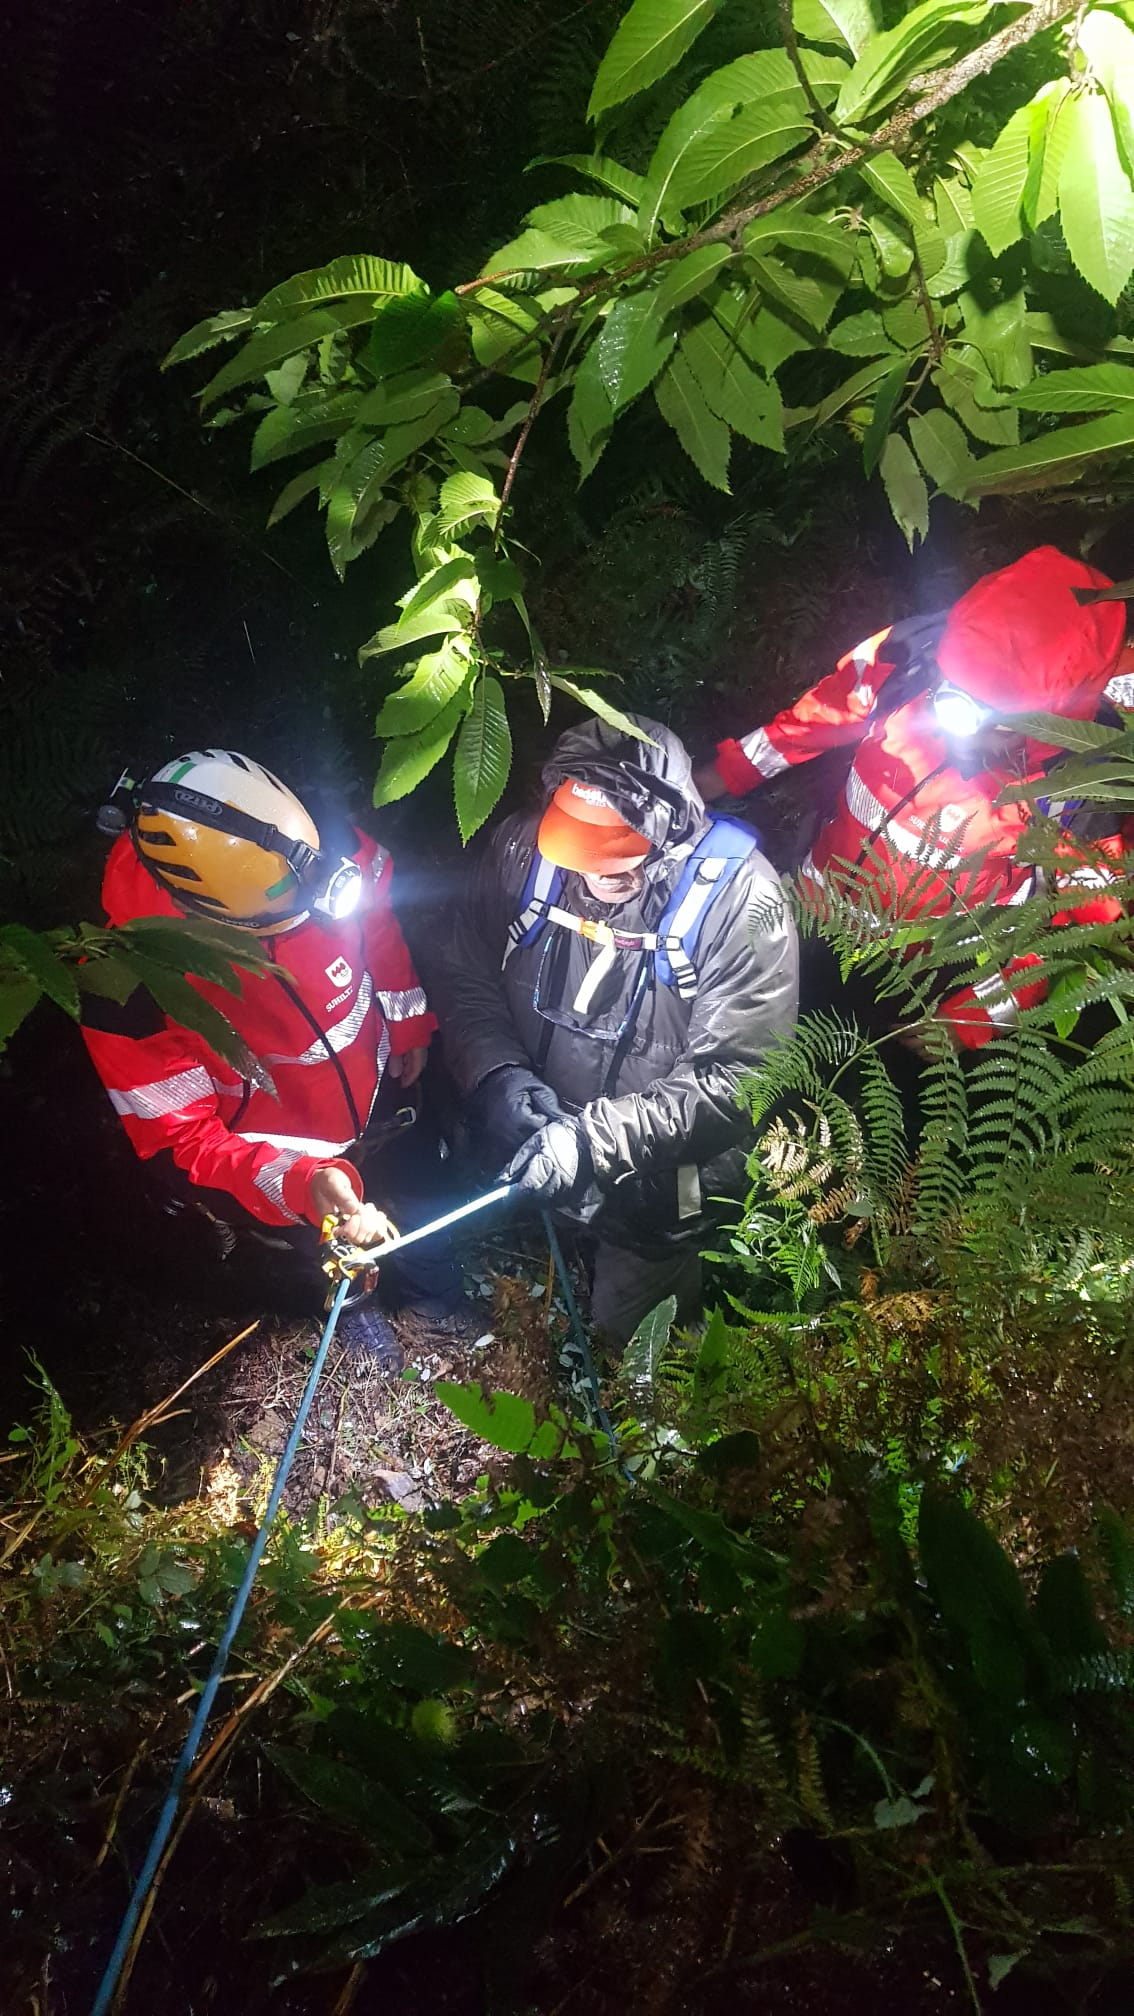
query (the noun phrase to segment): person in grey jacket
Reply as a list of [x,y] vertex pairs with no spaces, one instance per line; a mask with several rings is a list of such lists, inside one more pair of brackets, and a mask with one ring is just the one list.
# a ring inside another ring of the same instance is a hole
[[465,1101],[471,1141],[483,1157],[547,1209],[593,1228],[596,1245],[592,1309],[595,1328],[614,1344],[625,1342],[648,1311],[672,1293],[685,1320],[700,1308],[700,1246],[721,1215],[720,1200],[743,1197],[752,1132],[739,1089],[773,1039],[790,1031],[797,1013],[797,944],[777,877],[749,828],[707,814],[684,746],[667,727],[633,716],[643,741],[591,719],[561,735],[543,772],[544,814],[505,818],[479,849],[435,943],[429,976],[449,1068]]

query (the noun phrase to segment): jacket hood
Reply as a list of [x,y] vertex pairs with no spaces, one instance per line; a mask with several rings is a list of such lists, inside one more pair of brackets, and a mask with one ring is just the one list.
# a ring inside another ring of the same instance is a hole
[[1076,718],[1092,718],[1119,658],[1126,630],[1126,605],[1116,602],[1080,606],[1073,590],[1112,587],[1109,578],[1087,564],[1048,546],[1031,550],[1014,563],[982,578],[951,609],[936,654],[941,673],[976,698],[1007,713],[1046,711]]
[[645,743],[593,717],[561,734],[542,772],[542,782],[548,799],[561,784],[571,779],[601,789],[626,822],[660,851],[694,839],[705,823],[705,804],[693,781],[691,759],[683,743],[669,728],[645,716],[632,713],[627,716],[651,740]]

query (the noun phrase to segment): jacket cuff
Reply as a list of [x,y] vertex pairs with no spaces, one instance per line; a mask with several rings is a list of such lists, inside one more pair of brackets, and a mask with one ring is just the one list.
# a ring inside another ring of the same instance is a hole
[[360,1203],[365,1193],[362,1177],[353,1164],[340,1158],[327,1161],[305,1156],[297,1159],[285,1175],[283,1183],[283,1196],[285,1204],[295,1215],[318,1227],[322,1224],[321,1217],[314,1216],[309,1206],[308,1190],[312,1176],[319,1170],[333,1168],[346,1174]]
[[420,1015],[386,1023],[390,1038],[390,1055],[401,1055],[411,1050],[429,1045],[432,1035],[437,1031],[438,1025],[435,1015],[430,1010]]
[[729,792],[735,796],[744,796],[763,781],[761,772],[751,763],[738,740],[727,739],[718,744],[715,759],[717,769]]

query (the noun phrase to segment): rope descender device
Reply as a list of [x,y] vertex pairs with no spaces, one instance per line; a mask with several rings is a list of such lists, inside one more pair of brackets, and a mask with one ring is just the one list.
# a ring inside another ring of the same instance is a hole
[[320,1234],[320,1247],[324,1252],[322,1268],[328,1279],[327,1307],[331,1305],[335,1293],[341,1282],[353,1283],[361,1277],[360,1286],[366,1294],[374,1285],[381,1256],[387,1249],[386,1245],[361,1249],[336,1233],[337,1218],[329,1214],[323,1218]]

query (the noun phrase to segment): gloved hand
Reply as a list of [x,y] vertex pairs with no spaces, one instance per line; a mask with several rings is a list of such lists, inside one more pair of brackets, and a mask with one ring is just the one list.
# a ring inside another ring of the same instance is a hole
[[503,1170],[501,1179],[534,1196],[544,1207],[564,1209],[581,1200],[593,1183],[593,1162],[582,1129],[571,1119],[554,1119],[530,1136]]
[[495,1166],[515,1154],[522,1144],[549,1121],[566,1118],[557,1096],[550,1086],[527,1068],[519,1066],[504,1066],[493,1071],[477,1087],[468,1104],[468,1124],[473,1145],[488,1164]]

